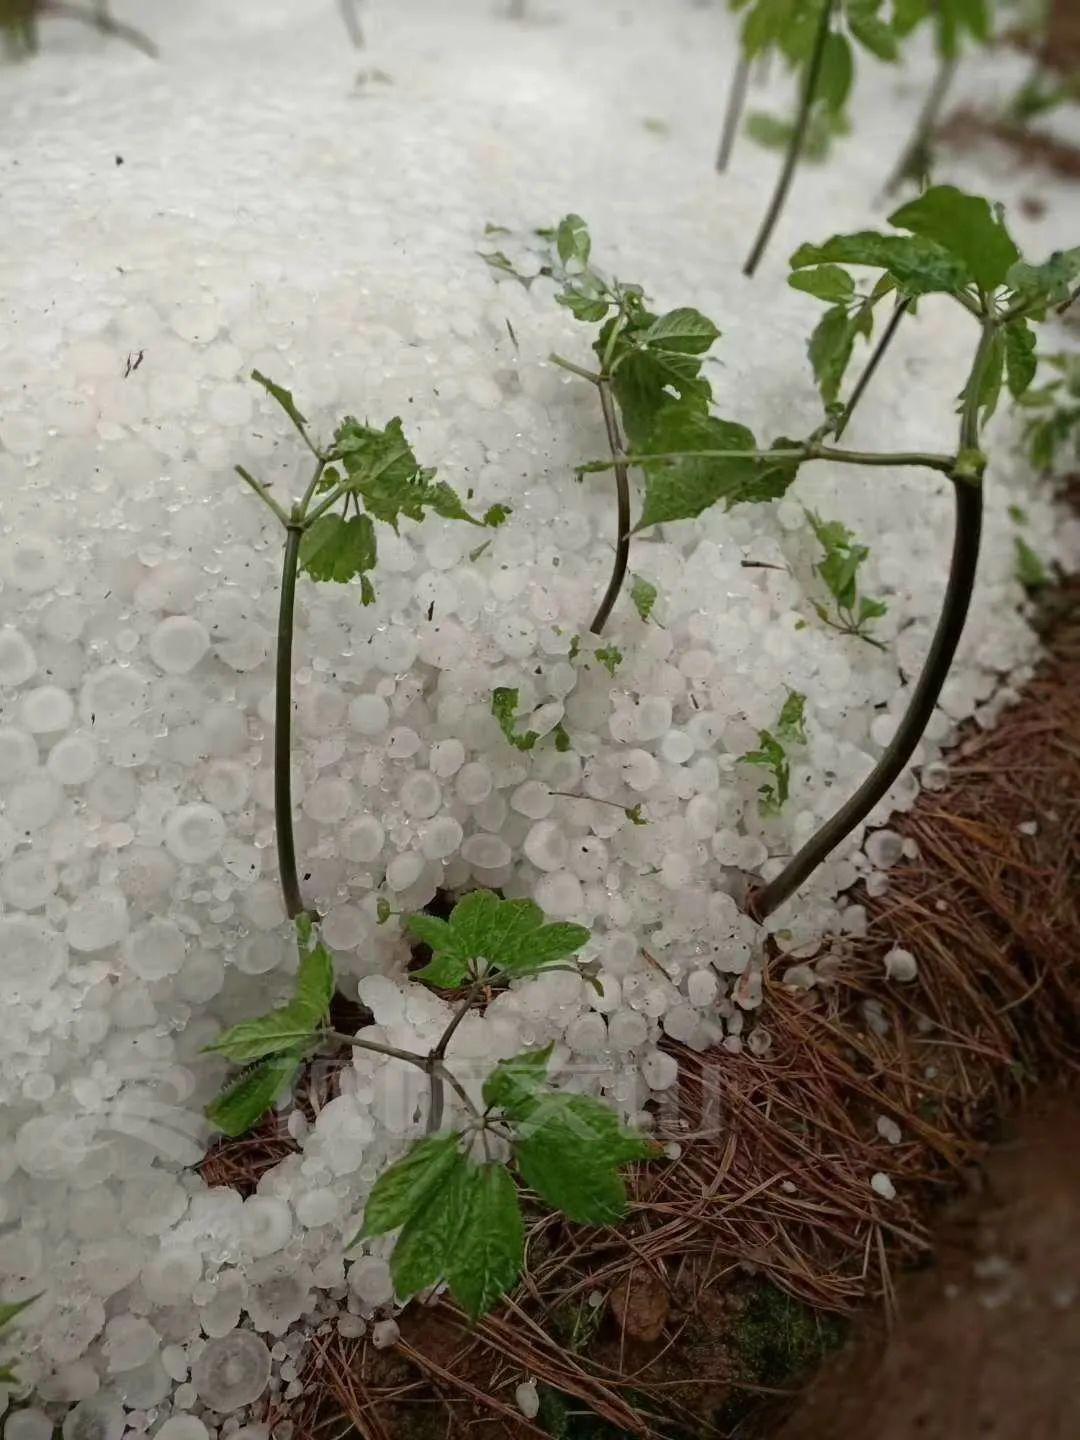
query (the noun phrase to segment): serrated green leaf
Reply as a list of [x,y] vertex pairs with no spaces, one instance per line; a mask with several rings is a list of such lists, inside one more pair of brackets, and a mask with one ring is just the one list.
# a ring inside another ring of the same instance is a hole
[[604,297],[585,293],[578,287],[568,286],[556,296],[556,302],[570,310],[576,319],[584,323],[595,323],[605,319],[611,307],[611,302]]
[[759,789],[759,806],[764,813],[775,814],[783,807],[789,797],[790,789],[790,766],[784,748],[777,738],[768,730],[760,730],[759,735],[759,749],[745,753],[740,758],[743,762],[772,771],[772,781]]
[[546,1081],[547,1069],[554,1047],[553,1041],[542,1049],[524,1053],[500,1062],[485,1080],[482,1092],[484,1104],[489,1108],[501,1110],[510,1118],[521,1111],[522,1106],[533,1098]]
[[258,370],[251,370],[251,379],[261,386],[281,408],[301,434],[305,434],[306,418],[299,410],[290,391],[271,380]]
[[879,58],[886,61],[895,61],[898,57],[898,47],[896,35],[893,29],[877,15],[868,9],[848,5],[847,19],[853,36],[861,45]]
[[569,214],[560,221],[556,234],[556,246],[560,258],[565,264],[573,260],[578,262],[583,266],[587,265],[591,250],[591,242],[586,222],[578,214]]
[[640,339],[645,345],[672,352],[695,355],[704,353],[720,335],[718,328],[706,317],[694,308],[681,307],[658,317],[641,333]]
[[781,709],[777,726],[778,733],[782,741],[805,745],[807,741],[805,726],[805,711],[806,695],[796,691],[790,691]]
[[791,287],[811,294],[820,299],[835,304],[845,304],[853,298],[855,291],[855,284],[849,273],[838,266],[828,264],[792,273],[787,280]]
[[581,1224],[610,1224],[622,1218],[626,1209],[626,1192],[618,1167],[632,1160],[648,1158],[657,1152],[650,1143],[623,1130],[614,1112],[598,1101],[582,1095],[551,1094],[521,1103],[513,1121],[517,1143],[515,1155],[525,1183],[547,1203]]
[[501,504],[496,504],[489,507],[483,517],[483,524],[490,528],[497,528],[502,526],[512,513],[512,508]]
[[842,111],[850,92],[854,76],[854,65],[851,46],[846,36],[838,31],[832,31],[826,38],[822,55],[817,87],[817,96],[826,107],[835,113]]
[[515,729],[519,699],[519,691],[514,687],[498,687],[492,692],[491,713],[498,722],[504,736],[510,744],[521,751],[532,750],[539,738],[539,733],[531,730],[520,733]]
[[304,932],[298,923],[298,944],[300,959],[295,985],[294,997],[288,1004],[260,1017],[241,1023],[225,1031],[207,1050],[223,1054],[236,1063],[245,1064],[267,1056],[302,1049],[321,1026],[334,993],[333,959],[319,940],[311,945],[312,933],[309,929]]
[[420,467],[403,433],[401,418],[395,417],[381,430],[362,424],[350,417],[345,420],[335,434],[335,448],[347,472],[351,490],[360,497],[368,514],[397,528],[401,515],[417,521],[422,520],[425,508],[431,508],[445,518],[462,520],[478,526],[483,524],[468,512],[452,487],[442,482],[432,483],[436,471]]
[[942,246],[921,236],[886,235],[868,231],[834,236],[820,244],[804,244],[791,256],[790,265],[796,270],[823,263],[863,265],[886,270],[902,292],[913,296],[937,292],[953,293],[963,288],[971,278],[966,264]]
[[1037,370],[1036,345],[1036,336],[1026,320],[1021,319],[1008,324],[1004,330],[1004,350],[1007,381],[1009,390],[1014,398],[1018,398],[1029,388]]
[[1022,537],[1016,535],[1014,539],[1015,551],[1015,576],[1026,589],[1040,589],[1049,583],[1050,576],[1043,562]]
[[415,1141],[403,1158],[381,1173],[372,1188],[365,1205],[362,1227],[356,1239],[382,1235],[407,1223],[465,1163],[460,1151],[460,1137],[456,1132]]
[[631,590],[631,599],[642,621],[648,621],[658,596],[658,588],[641,577],[634,575]]
[[299,559],[300,567],[315,580],[346,583],[362,572],[374,570],[377,560],[376,538],[372,519],[367,515],[355,515],[346,521],[341,515],[328,513],[321,516],[305,529],[300,542]]
[[302,1048],[261,1060],[228,1081],[217,1096],[205,1109],[206,1117],[229,1137],[236,1137],[244,1134],[271,1109],[279,1096],[295,1079],[300,1069],[303,1052]]
[[430,917],[410,917],[409,928],[433,947],[433,962],[415,977],[449,988],[463,983],[472,973],[486,973],[485,967],[515,977],[531,974],[565,958],[581,948],[589,940],[589,931],[583,926],[562,922],[545,924],[542,910],[528,899],[504,900],[489,891],[477,890],[464,897],[453,909],[445,928],[430,925]]
[[1017,299],[1032,302],[1042,298],[1049,304],[1058,304],[1067,301],[1072,287],[1080,276],[1080,246],[1068,250],[1054,252],[1047,261],[1036,265],[1020,260],[1010,268],[1005,278],[1006,283]]
[[466,1221],[475,1168],[459,1152],[453,1165],[425,1195],[402,1229],[390,1258],[390,1269],[397,1296],[404,1299],[430,1287],[443,1278]]
[[854,347],[854,324],[845,307],[839,304],[825,312],[812,332],[808,344],[807,350],[822,399],[827,406],[837,399],[845,372]]
[[453,1296],[473,1321],[488,1312],[500,1298],[512,1288],[520,1273],[524,1252],[524,1227],[516,1187],[507,1168],[500,1164],[486,1164],[473,1168],[473,1179],[462,1199],[463,1221],[447,1259],[446,1278]]
[[[655,426],[642,447],[643,456],[686,452],[683,459],[640,460],[645,474],[645,501],[635,532],[661,522],[692,518],[720,500],[730,507],[736,503],[776,498],[784,494],[791,480],[781,468],[755,458],[756,442],[750,429],[673,403],[660,412]],[[739,452],[729,458],[695,454],[702,451]]]
[[624,657],[621,651],[616,646],[612,645],[596,649],[595,653],[596,659],[602,664],[609,674],[613,678]]
[[968,272],[981,288],[989,292],[1002,284],[1011,268],[1019,259],[1019,252],[1003,223],[984,198],[967,194],[952,186],[940,185],[931,187],[916,199],[902,206],[888,218],[891,224],[940,245],[963,262]]

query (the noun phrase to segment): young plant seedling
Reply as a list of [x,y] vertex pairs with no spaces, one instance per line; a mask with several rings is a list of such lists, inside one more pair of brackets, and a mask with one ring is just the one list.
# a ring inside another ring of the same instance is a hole
[[845,107],[854,81],[856,45],[884,60],[896,60],[898,53],[895,29],[880,16],[884,0],[733,0],[732,9],[747,9],[740,36],[741,53],[731,91],[718,160],[718,170],[725,167],[745,95],[747,67],[758,57],[777,52],[800,77],[800,97],[795,120],[789,124],[767,116],[753,116],[748,131],[761,142],[784,147],[785,157],[777,186],[743,270],[748,277],[754,275],[782,210],[799,161],[805,154],[820,159],[834,135],[846,133]]
[[[523,1261],[524,1229],[515,1178],[581,1223],[609,1224],[621,1217],[627,1205],[620,1167],[656,1153],[651,1142],[623,1130],[613,1111],[595,1098],[553,1092],[544,1080],[551,1048],[503,1061],[484,1081],[482,1111],[447,1061],[449,1045],[468,1012],[495,988],[551,970],[571,970],[596,986],[596,967],[576,958],[590,932],[576,923],[546,923],[540,908],[528,899],[505,900],[483,889],[461,898],[446,921],[422,913],[408,916],[407,929],[432,949],[431,960],[412,979],[456,995],[457,1002],[439,1039],[427,1053],[399,1049],[372,1035],[341,1033],[330,1027],[330,1007],[335,991],[333,960],[300,893],[292,826],[290,776],[291,655],[297,571],[326,582],[357,582],[360,603],[373,603],[378,521],[396,527],[402,517],[421,520],[428,509],[450,520],[497,527],[507,519],[507,507],[493,506],[481,522],[469,514],[455,492],[418,463],[396,418],[379,430],[347,416],[326,448],[315,442],[290,392],[256,371],[252,376],[284,411],[315,459],[312,476],[301,499],[286,509],[250,472],[237,470],[286,530],[278,636],[276,687],[275,806],[282,892],[296,930],[299,958],[293,994],[285,1005],[228,1029],[206,1048],[240,1067],[206,1110],[209,1118],[230,1137],[245,1133],[292,1086],[306,1061],[321,1051],[348,1046],[419,1068],[429,1084],[428,1137],[382,1174],[370,1194],[359,1239],[401,1228],[390,1267],[402,1300],[445,1279],[464,1311],[475,1320],[515,1283]],[[492,707],[510,743],[530,750],[539,736],[516,732],[517,691],[500,689]],[[441,1136],[447,1086],[459,1099],[463,1117],[458,1127]],[[376,912],[381,925],[395,913],[382,896]]]
[[884,187],[884,194],[892,195],[907,181],[920,188],[927,183],[931,172],[933,139],[956,72],[965,38],[973,45],[987,45],[992,37],[990,0],[901,0],[894,5],[893,29],[898,39],[903,39],[924,22],[932,25],[937,59],[936,71],[910,137],[903,149]]
[[805,695],[791,690],[781,709],[775,728],[775,733],[767,729],[759,731],[759,749],[742,754],[740,758],[743,762],[769,770],[772,778],[759,787],[759,807],[763,815],[770,816],[778,814],[790,796],[790,763],[786,747],[794,745],[805,746],[807,742],[805,727]]
[[832,595],[835,607],[835,617],[825,605],[815,602],[813,608],[824,624],[847,635],[853,636],[879,648],[884,648],[879,641],[868,633],[868,627],[887,612],[887,603],[858,593],[858,571],[870,554],[868,547],[857,543],[851,531],[840,521],[825,521],[808,509],[806,515],[816,538],[825,552],[824,559],[813,568]]

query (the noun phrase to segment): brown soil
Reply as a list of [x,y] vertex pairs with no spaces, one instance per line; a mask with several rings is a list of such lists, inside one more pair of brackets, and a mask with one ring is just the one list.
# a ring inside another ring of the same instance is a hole
[[991,1152],[985,1169],[972,1174],[967,1195],[947,1210],[935,1233],[933,1268],[903,1278],[898,1293],[899,1322],[891,1335],[866,1334],[830,1361],[774,1440],[968,1440],[1072,1440],[1080,1428],[1076,1378],[1080,1347],[1080,1101],[1064,1097],[1024,1117],[1005,1141]]
[[943,144],[961,151],[967,151],[987,142],[1003,146],[1013,153],[1018,168],[1038,167],[1067,180],[1080,179],[1080,149],[1030,126],[1021,126],[963,105],[951,113],[937,131],[937,139]]

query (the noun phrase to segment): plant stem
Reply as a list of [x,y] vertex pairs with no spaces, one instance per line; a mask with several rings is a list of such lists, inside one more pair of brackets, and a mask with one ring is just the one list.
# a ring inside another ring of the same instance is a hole
[[[751,459],[765,461],[792,461],[803,463],[815,460],[824,460],[870,467],[920,467],[951,474],[955,466],[955,456],[928,452],[863,452],[824,446],[816,442],[808,442],[799,448],[767,450],[713,450],[709,449],[622,456],[626,466],[645,465],[659,461],[674,461],[682,459]],[[615,461],[594,461],[578,468],[584,473],[593,473],[615,468]]]
[[[982,484],[953,475],[956,516],[952,560],[941,613],[922,672],[891,743],[861,786],[831,819],[803,846],[776,877],[748,897],[747,908],[752,916],[761,922],[789,898],[848,834],[864,821],[905,769],[933,713],[964,628],[974,586],[980,543],[983,503]],[[959,437],[960,452],[978,450],[979,391],[997,331],[995,320],[986,319],[965,390]]]
[[821,73],[835,0],[825,0],[807,69],[798,112],[780,176],[768,209],[743,270],[744,275],[753,276],[767,246],[786,199],[805,141],[807,128]]
[[560,367],[594,384],[599,384],[601,378],[600,374],[584,368],[553,351],[549,356],[550,361]]
[[848,401],[835,432],[835,438],[839,440],[847,426],[856,407],[863,395],[894,337],[904,316],[912,304],[912,297],[905,297],[896,304],[892,315],[876,346],[874,351],[859,377]]
[[339,4],[345,26],[347,30],[351,41],[355,48],[360,49],[365,48],[365,36],[358,11],[357,0],[339,0]]
[[287,528],[290,522],[289,516],[286,512],[271,495],[268,489],[242,466],[236,464],[234,468],[237,473],[272,511],[283,526]]
[[624,582],[628,565],[630,545],[630,492],[628,468],[623,458],[623,446],[609,381],[606,376],[600,379],[597,386],[607,434],[614,462],[617,508],[617,531],[614,564],[609,584],[590,627],[591,633],[599,635],[607,622]]
[[291,720],[292,660],[295,596],[299,551],[303,530],[300,524],[289,521],[283,559],[277,641],[275,691],[274,780],[275,820],[280,880],[288,918],[293,919],[305,910],[298,879],[292,817],[291,782]]
[[940,114],[957,68],[957,60],[953,57],[940,57],[935,77],[918,117],[913,131],[885,185],[883,193],[887,196],[893,195],[905,179],[916,176],[920,158],[925,152],[940,118]]
[[750,70],[750,62],[740,47],[730,83],[722,131],[715,163],[716,173],[723,173],[728,166],[744,106]]
[[[428,1134],[435,1133],[442,1124],[445,1096],[442,1082],[444,1077],[458,1093],[462,1094],[455,1080],[443,1063],[450,1041],[486,984],[486,977],[479,977],[470,986],[465,996],[454,1013],[439,1040],[428,1056],[427,1065],[430,1082],[430,1104],[428,1122]],[[466,1103],[473,1109],[472,1103],[466,1095]]]
[[159,52],[153,42],[139,30],[132,26],[114,19],[103,6],[97,6],[93,12],[89,13],[76,5],[65,3],[61,0],[42,0],[39,9],[39,14],[78,21],[98,30],[102,34],[125,41],[149,57],[156,59]]
[[408,1063],[426,1071],[429,1067],[428,1058],[420,1054],[399,1049],[332,1029],[327,1029],[322,1033],[326,1039]]

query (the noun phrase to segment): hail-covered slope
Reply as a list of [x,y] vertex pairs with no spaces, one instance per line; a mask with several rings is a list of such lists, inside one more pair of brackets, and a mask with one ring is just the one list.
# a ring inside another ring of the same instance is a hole
[[[206,1188],[191,1168],[206,1145],[202,1109],[223,1073],[201,1049],[222,1027],[284,996],[296,956],[277,890],[270,761],[280,529],[231,471],[240,462],[286,497],[307,483],[306,452],[247,373],[255,366],[287,386],[323,435],[348,411],[379,425],[399,414],[419,456],[479,509],[502,502],[514,513],[476,558],[477,531],[433,517],[381,533],[376,604],[361,607],[358,587],[299,583],[294,780],[304,894],[323,911],[345,991],[359,993],[393,1044],[426,1049],[446,1024],[442,1001],[402,981],[408,952],[397,918],[376,926],[376,897],[408,912],[443,889],[494,886],[592,927],[603,996],[565,972],[522,984],[460,1027],[450,1055],[473,1078],[524,1046],[556,1040],[563,1073],[637,1118],[676,1077],[660,1038],[768,1049],[767,1014],[756,1029],[760,935],[733,900],[742,874],[794,849],[854,786],[886,744],[936,617],[951,536],[947,484],[930,474],[807,470],[787,500],[671,525],[635,541],[631,568],[660,591],[650,624],[622,597],[606,633],[624,657],[613,677],[571,638],[586,629],[610,570],[615,521],[610,477],[572,472],[606,447],[594,391],[547,362],[552,349],[588,363],[588,333],[554,303],[551,284],[498,280],[477,255],[487,221],[524,233],[573,209],[590,219],[598,264],[646,287],[658,305],[696,304],[724,331],[709,372],[721,412],[763,433],[807,434],[819,417],[803,346],[820,307],[783,284],[793,242],[878,221],[874,188],[918,101],[916,87],[873,65],[856,102],[857,129],[826,169],[805,174],[757,281],[737,273],[776,167],[747,141],[722,182],[709,169],[733,32],[720,10],[632,1],[544,7],[534,23],[511,25],[483,0],[378,8],[367,54],[348,52],[331,4],[137,7],[164,52],[160,65],[60,26],[32,65],[2,71],[4,252],[0,259],[0,1100],[0,1300],[44,1295],[23,1318],[21,1372],[47,1400],[82,1400],[68,1439],[109,1437],[171,1417],[166,1440],[193,1440],[265,1391],[271,1344],[275,1388],[295,1383],[300,1316],[372,1316],[392,1298],[379,1241],[346,1275],[342,1250],[378,1169],[422,1123],[422,1077],[362,1057],[310,1129],[298,1113],[289,1124],[303,1148],[265,1176],[255,1198]],[[1012,503],[1027,512],[1025,538],[1045,562],[1075,560],[1077,532],[1008,450],[1008,423],[990,471],[987,540],[963,655],[896,805],[909,806],[958,719],[991,719],[1036,654],[1015,579]],[[899,340],[847,438],[853,444],[948,450],[974,335],[954,306],[930,300]],[[818,623],[815,543],[802,505],[846,522],[872,552],[860,580],[888,603],[875,648]],[[865,922],[843,893],[872,863],[852,844],[771,925],[798,959]],[[791,798],[775,819],[759,812],[761,772],[739,762],[793,689],[806,695],[807,748],[795,752]],[[517,687],[522,718],[548,734],[561,720],[572,748],[511,749],[489,711],[495,687]],[[1044,185],[1045,219],[1010,218],[1036,254],[1068,238],[1076,201]],[[1015,177],[954,176],[1015,202]],[[37,1411],[19,1422],[19,1440],[48,1440]],[[888,834],[869,845],[879,863],[897,858]],[[977,78],[1003,86],[1001,60]]]

